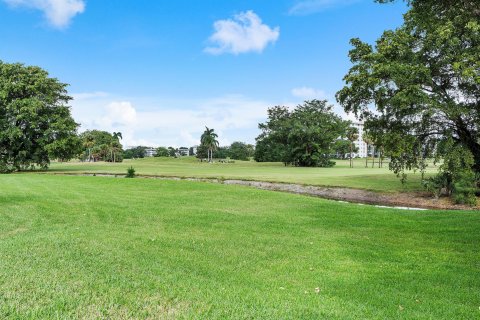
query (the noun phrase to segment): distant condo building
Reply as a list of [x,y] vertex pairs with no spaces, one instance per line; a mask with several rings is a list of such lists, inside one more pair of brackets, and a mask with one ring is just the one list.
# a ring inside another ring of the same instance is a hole
[[358,138],[355,142],[354,140],[354,145],[358,148],[358,152],[355,154],[359,157],[363,158],[368,156],[367,144],[363,141],[364,126],[363,122],[354,122],[353,121],[352,126],[358,129]]
[[155,148],[150,147],[145,149],[145,157],[151,157],[155,156],[157,152]]

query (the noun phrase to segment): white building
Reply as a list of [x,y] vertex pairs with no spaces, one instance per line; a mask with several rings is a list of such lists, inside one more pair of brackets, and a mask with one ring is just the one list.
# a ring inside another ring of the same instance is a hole
[[178,150],[178,151],[181,157],[182,156],[188,156],[189,154],[189,148],[185,147],[180,147]]
[[145,149],[145,157],[151,157],[155,156],[157,152],[155,148],[150,147]]
[[363,140],[364,126],[363,122],[354,122],[353,121],[352,126],[358,129],[358,138],[354,143],[354,144],[358,149],[356,156],[363,158],[368,156],[367,144]]

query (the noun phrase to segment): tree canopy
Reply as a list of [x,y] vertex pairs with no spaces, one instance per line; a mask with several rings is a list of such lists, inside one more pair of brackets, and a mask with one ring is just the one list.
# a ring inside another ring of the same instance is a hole
[[111,135],[109,132],[98,130],[88,130],[80,134],[80,138],[84,149],[80,157],[82,160],[89,161],[98,161],[121,162],[123,161],[123,151],[122,146],[119,140],[121,137],[121,132],[115,132]]
[[333,105],[328,105],[326,100],[313,100],[297,106],[292,112],[288,107],[282,106],[276,106],[268,110],[268,119],[266,123],[258,124],[262,132],[257,138],[257,151],[255,157],[257,160],[262,159],[268,159],[268,156],[262,156],[261,151],[269,153],[270,151],[277,157],[286,164],[293,164],[297,166],[330,166],[334,164],[330,159],[333,152],[333,146],[335,141],[340,137],[345,136],[349,122],[343,120],[332,111]]
[[[350,40],[353,47],[349,54],[353,66],[345,77],[346,86],[337,93],[337,99],[347,112],[353,112],[365,121],[365,127],[371,131],[373,141],[381,137],[382,147],[391,158],[390,168],[404,177],[406,169],[423,168],[423,158],[437,154],[441,149],[437,147],[440,142],[451,139],[450,148],[443,149],[444,154],[450,152],[459,146],[472,155],[474,160],[471,169],[480,172],[480,11],[477,0],[413,0],[407,1],[411,9],[404,15],[404,22],[398,29],[385,31],[373,47],[357,38]],[[377,2],[393,2],[390,0],[377,0]]]
[[201,136],[201,147],[207,149],[207,158],[209,162],[212,161],[213,157],[213,151],[217,149],[219,147],[219,143],[217,139],[218,135],[215,133],[213,128],[211,129],[207,127],[206,128],[204,132]]
[[[401,167],[416,166],[417,158],[426,152],[425,146],[434,146],[437,141],[449,137],[470,151],[475,159],[474,169],[480,173],[480,23],[478,11],[469,6],[473,1],[410,1],[411,9],[405,16],[404,24],[395,31],[385,31],[374,47],[357,39],[352,39],[353,48],[350,52],[350,58],[354,65],[345,77],[346,85],[336,96],[347,112],[353,112],[367,120],[366,125],[383,129],[387,139],[386,149],[393,155],[392,161],[401,163]],[[413,155],[405,159],[407,153]]]
[[17,171],[36,167],[47,168],[52,159],[68,160],[76,156],[80,149],[80,143],[76,134],[78,124],[72,119],[68,103],[71,99],[66,90],[67,84],[61,83],[57,79],[49,77],[48,72],[36,66],[27,66],[17,63],[11,64],[0,61],[0,172],[6,172]]

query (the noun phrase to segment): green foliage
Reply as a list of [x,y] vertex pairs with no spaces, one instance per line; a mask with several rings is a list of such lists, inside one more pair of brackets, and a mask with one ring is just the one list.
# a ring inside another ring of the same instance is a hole
[[219,147],[218,136],[214,131],[214,129],[209,129],[207,126],[206,128],[202,135],[201,136],[201,145],[202,147],[207,149],[207,159],[209,162],[213,160],[213,152]]
[[230,151],[229,152],[229,147],[218,147],[213,153],[213,157],[219,159],[224,159],[229,157]]
[[252,151],[250,147],[246,143],[240,142],[233,142],[229,148],[228,151],[228,157],[229,157],[236,160],[245,160],[243,161],[249,160],[252,155],[251,153]]
[[[81,159],[85,161],[91,161],[95,162],[98,161],[119,162],[123,161],[124,154],[121,143],[119,141],[122,137],[121,132],[115,132],[111,135],[109,132],[98,130],[88,130],[79,135],[84,149],[80,156]],[[126,154],[130,157],[130,153]]]
[[284,160],[286,160],[286,149],[280,144],[275,142],[271,137],[265,136],[261,136],[257,138],[257,142],[255,147],[254,160],[258,162],[283,162],[287,164]]
[[358,148],[349,141],[347,140],[339,139],[334,142],[333,148],[332,146],[333,153],[334,153],[336,158],[343,159],[345,159],[347,155],[349,155],[352,149],[353,153],[354,153],[358,152]]
[[[281,157],[281,162],[293,164],[297,166],[310,167],[316,166],[327,167],[334,165],[330,158],[333,148],[334,142],[340,137],[345,136],[348,123],[332,112],[332,106],[327,104],[327,100],[312,100],[298,106],[295,110],[291,111],[286,107],[276,106],[268,110],[268,122],[258,125],[262,132],[257,139],[257,147],[258,151],[254,157],[258,160]],[[265,156],[269,151],[274,154]]]
[[[456,1],[413,0],[407,1],[411,9],[405,14],[403,25],[394,31],[385,31],[373,46],[357,39],[350,40],[353,47],[349,55],[353,65],[344,79],[347,85],[337,93],[337,99],[347,112],[352,112],[366,120],[366,128],[380,134],[385,151],[391,158],[391,169],[404,180],[408,169],[424,169],[424,159],[436,152],[439,141],[450,138],[470,151],[474,160],[472,167],[475,172],[480,172],[480,12],[477,1],[463,0]],[[374,104],[376,113],[370,110]],[[379,0],[379,2],[392,2],[388,0]]]
[[201,145],[197,147],[197,151],[196,156],[198,159],[207,159],[209,150],[208,151],[208,147],[202,144]]
[[456,203],[465,204],[472,206],[475,206],[477,203],[476,192],[477,188],[476,187],[477,183],[476,176],[474,172],[470,170],[465,170],[458,173],[457,177],[453,184],[453,198]]
[[19,64],[10,64],[0,61],[0,172],[7,172],[18,171],[38,167],[45,169],[49,166],[51,159],[68,160],[78,155],[80,147],[76,132],[78,124],[72,119],[68,103],[72,99],[68,95],[66,90],[67,84],[61,83],[56,78],[50,78],[46,71],[38,67]]
[[169,157],[170,154],[168,149],[165,147],[158,147],[156,150],[155,158],[156,157]]
[[429,191],[433,193],[436,197],[440,196],[444,189],[447,194],[452,195],[454,201],[457,203],[472,205],[476,205],[476,194],[478,180],[476,175],[472,170],[474,159],[470,151],[451,139],[444,142],[443,147],[445,155],[439,169],[439,174],[424,181],[424,187]]
[[144,158],[145,156],[145,150],[148,148],[144,146],[138,146],[136,147],[130,148],[125,150],[123,153],[123,157],[126,159],[131,159]]
[[135,176],[135,172],[136,172],[134,168],[132,167],[134,166],[130,166],[127,170],[126,178],[134,178]]
[[177,149],[172,147],[168,147],[169,156],[172,157],[176,157],[177,151],[178,151]]

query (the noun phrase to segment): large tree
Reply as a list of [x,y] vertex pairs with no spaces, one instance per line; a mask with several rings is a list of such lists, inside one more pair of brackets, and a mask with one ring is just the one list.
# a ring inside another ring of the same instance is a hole
[[277,106],[268,110],[268,122],[259,124],[259,128],[263,131],[257,139],[257,149],[264,149],[263,142],[267,141],[269,145],[273,145],[271,150],[276,153],[279,147],[284,150],[281,153],[282,160],[285,164],[291,163],[297,166],[321,166],[319,167],[331,166],[334,164],[330,159],[333,152],[333,146],[336,140],[345,135],[349,122],[343,120],[332,111],[333,106],[328,104],[326,100],[314,100],[310,101],[305,101],[303,105],[298,105],[292,112],[286,107]]
[[[382,147],[391,157],[391,168],[397,173],[403,173],[406,169],[422,167],[424,157],[440,150],[437,146],[438,142],[450,138],[454,143],[450,145],[462,147],[474,156],[473,170],[480,173],[480,7],[478,1],[470,0],[408,0],[409,10],[404,16],[404,23],[395,30],[385,31],[373,46],[358,39],[350,40],[353,47],[349,54],[353,66],[345,77],[346,86],[337,93],[337,99],[347,112],[352,112],[366,120],[366,127],[370,129],[375,140],[377,131],[382,133]],[[379,0],[376,2],[393,2],[389,0]]]
[[231,144],[229,148],[228,156],[233,159],[238,160],[249,160],[251,153],[250,149],[246,143],[236,141]]
[[17,171],[36,167],[47,168],[52,159],[68,160],[74,157],[79,153],[81,144],[76,134],[78,124],[72,119],[68,103],[71,99],[66,90],[67,84],[61,83],[57,79],[49,77],[48,72],[36,66],[27,66],[17,63],[11,64],[0,61],[0,172],[6,172]]

